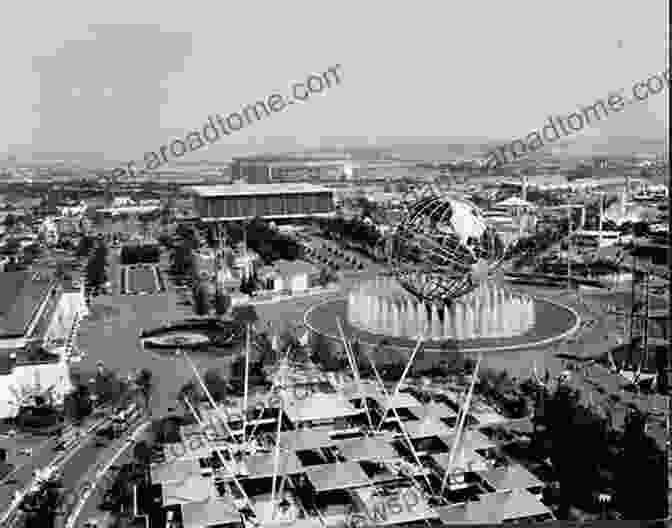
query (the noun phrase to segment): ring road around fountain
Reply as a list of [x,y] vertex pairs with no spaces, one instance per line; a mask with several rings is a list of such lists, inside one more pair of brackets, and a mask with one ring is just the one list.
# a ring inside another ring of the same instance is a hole
[[580,323],[580,316],[569,307],[528,295],[506,287],[492,280],[484,281],[477,288],[447,304],[426,302],[417,298],[401,286],[394,277],[383,276],[358,284],[344,299],[332,300],[313,306],[305,313],[304,322],[311,332],[340,343],[337,319],[341,320],[344,331],[349,339],[374,347],[383,340],[393,348],[412,349],[419,336],[423,336],[426,349],[444,350],[451,349],[463,352],[496,352],[544,346],[575,333]]

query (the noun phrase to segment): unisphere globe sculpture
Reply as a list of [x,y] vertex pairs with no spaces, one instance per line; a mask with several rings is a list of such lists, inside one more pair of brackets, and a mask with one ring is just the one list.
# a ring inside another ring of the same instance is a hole
[[396,230],[391,243],[391,259],[397,279],[404,288],[417,297],[427,302],[451,304],[453,300],[462,296],[474,289],[491,275],[502,261],[505,245],[493,227],[487,223],[480,209],[465,198],[454,195],[432,195],[423,197],[410,205]]

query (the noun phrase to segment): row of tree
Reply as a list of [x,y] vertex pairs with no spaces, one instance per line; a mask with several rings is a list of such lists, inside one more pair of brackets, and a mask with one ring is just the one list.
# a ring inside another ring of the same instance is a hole
[[[293,261],[302,257],[302,247],[292,238],[279,232],[261,219],[257,218],[241,226],[240,224],[234,223],[227,226],[227,232],[230,239],[234,244],[238,243],[244,239],[248,247],[254,251],[267,263],[281,259]],[[243,237],[243,229],[246,233]]]
[[[589,510],[597,508],[597,493],[606,490],[613,494],[615,504],[627,519],[651,519],[665,517],[667,501],[666,493],[665,454],[645,432],[646,418],[634,409],[630,410],[624,433],[619,435],[615,430],[610,411],[582,404],[579,392],[562,383],[552,390],[542,389],[532,380],[520,383],[505,373],[483,368],[476,387],[478,393],[508,408],[511,417],[524,417],[533,406],[537,433],[530,449],[541,459],[550,456],[559,485],[560,515],[565,519],[572,504]],[[414,371],[415,375],[443,376],[453,374],[463,375],[473,370],[474,362],[468,358],[453,357],[448,353],[448,358],[433,367]],[[313,343],[312,358],[327,370],[350,369],[345,358],[334,352],[334,347],[318,336]],[[395,381],[401,377],[405,364],[401,362],[376,365],[379,372],[384,379]],[[357,343],[352,344],[362,377],[372,377],[371,365],[361,352]],[[566,439],[581,438],[581,450]]]
[[145,408],[149,408],[150,401],[154,388],[154,384],[152,371],[148,369],[141,369],[130,383],[126,380],[119,378],[116,372],[100,368],[95,375],[87,376],[83,373],[71,372],[72,391],[66,395],[64,403],[64,413],[65,417],[75,422],[79,422],[91,414],[94,408],[94,404],[101,405],[125,406],[138,396]]
[[199,316],[208,316],[213,309],[218,316],[222,317],[228,313],[231,307],[231,297],[217,287],[213,298],[211,295],[207,284],[201,281],[193,282],[192,292],[194,313]]
[[[271,337],[268,330],[256,331],[252,335],[249,361],[248,388],[263,387],[268,388],[268,380],[265,371],[265,367],[273,365],[289,351],[293,360],[306,360],[308,356],[307,351],[301,345],[294,328],[287,326],[279,333],[277,343],[277,350],[273,349]],[[223,401],[228,396],[239,396],[243,394],[245,375],[245,355],[241,353],[236,356],[225,373],[218,369],[210,369],[203,375],[203,380],[206,387],[216,401]],[[191,401],[201,401],[205,399],[205,395],[198,384],[194,381],[189,381],[181,389],[178,395],[179,402],[183,405],[185,396]],[[257,320],[256,313],[253,306],[239,306],[234,308],[234,316],[237,321],[252,327]],[[189,414],[189,410],[185,407],[185,413]]]
[[[555,390],[541,390],[536,401],[535,417],[536,431],[543,425],[542,433],[536,432],[532,447],[549,455],[559,487],[559,518],[567,519],[572,504],[588,511],[599,508],[597,498],[598,493],[606,493],[613,498],[613,503],[626,519],[653,519],[666,517],[667,507],[667,478],[664,452],[645,431],[646,417],[632,406],[629,410],[623,433],[615,431],[610,409],[599,412],[581,403],[581,393],[565,384],[559,384]],[[580,449],[572,442],[567,439],[580,439]]]
[[373,223],[362,218],[345,219],[344,217],[338,216],[334,218],[320,219],[318,223],[325,237],[333,239],[344,240],[366,248],[372,249],[378,245],[381,240],[381,236]]
[[185,224],[178,224],[173,238],[166,234],[160,236],[158,241],[171,250],[170,258],[171,266],[171,272],[178,277],[190,277],[194,274],[193,257],[193,251],[199,247],[198,234],[192,226]]
[[108,249],[103,240],[98,239],[90,253],[90,255],[86,267],[86,276],[87,288],[95,292],[99,290],[107,281],[107,263]]
[[121,251],[120,260],[123,265],[130,265],[142,263],[158,263],[160,259],[160,248],[154,245],[136,245],[132,246],[124,246]]

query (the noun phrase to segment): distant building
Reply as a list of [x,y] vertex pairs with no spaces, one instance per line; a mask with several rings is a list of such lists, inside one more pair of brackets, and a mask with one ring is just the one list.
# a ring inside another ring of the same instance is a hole
[[54,245],[58,244],[59,238],[59,232],[58,223],[52,218],[45,219],[40,227],[40,232],[44,237],[45,241],[47,245]]
[[64,217],[80,217],[86,212],[87,206],[86,202],[81,202],[77,204],[65,206],[58,206],[58,210],[60,215]]
[[243,278],[252,276],[254,272],[260,265],[262,261],[261,256],[250,250],[243,252],[234,253],[233,257],[232,268],[227,268],[224,262],[220,263],[221,269],[217,269],[218,261],[216,252],[212,249],[202,249],[192,251],[194,271],[196,275],[208,280],[213,279],[215,285],[220,287],[223,291],[232,292],[239,290]]
[[160,208],[160,200],[153,199],[143,200],[138,202],[129,196],[118,196],[114,198],[110,207],[106,207],[99,209],[99,212],[105,215],[110,215],[115,216],[123,214],[132,215],[140,215],[154,212]]
[[114,198],[112,203],[111,206],[114,207],[119,207],[132,206],[136,205],[135,201],[130,197],[128,196],[120,196]]
[[195,214],[205,221],[230,220],[242,220],[257,217],[268,219],[297,219],[315,216],[323,216],[331,214],[334,208],[333,191],[327,188],[308,184],[263,184],[253,185],[237,183],[230,185],[195,186],[190,188],[193,195]]
[[323,153],[312,155],[308,154],[288,155],[269,155],[234,158],[232,164],[232,176],[234,181],[240,180],[250,184],[276,183],[285,182],[315,182],[338,181],[352,174],[352,163],[348,155]]
[[304,291],[316,285],[321,271],[315,266],[305,261],[298,260],[296,261],[278,260],[271,265],[263,267],[258,271],[258,277],[264,284],[267,289],[275,291],[287,291],[291,293],[295,293]]
[[69,235],[73,234],[78,233],[82,230],[84,224],[89,222],[83,217],[74,217],[66,216],[59,218],[56,222],[56,226],[58,231],[59,237],[62,235]]
[[403,162],[395,160],[371,160],[357,163],[352,169],[352,179],[371,181],[381,181],[390,182],[405,179],[415,179],[420,173],[414,163]]

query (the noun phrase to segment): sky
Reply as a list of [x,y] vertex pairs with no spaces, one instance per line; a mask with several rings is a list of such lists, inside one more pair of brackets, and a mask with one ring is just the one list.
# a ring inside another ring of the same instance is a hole
[[[520,137],[543,125],[549,115],[565,114],[669,67],[668,1],[627,2],[567,0],[560,2],[477,0],[461,3],[441,1],[350,1],[231,2],[155,0],[102,2],[46,0],[12,4],[12,16],[3,14],[0,41],[3,54],[0,142],[0,159],[10,153],[22,158],[27,153],[99,153],[109,160],[142,159],[142,155],[203,124],[210,114],[226,115],[275,92],[287,93],[287,86],[340,64],[341,83],[303,103],[253,124],[185,160],[224,159],[231,155],[262,150],[271,143],[313,147],[333,137],[355,137],[372,145],[390,138],[489,138],[494,140]],[[616,135],[649,138],[666,137],[669,93],[663,92],[583,133],[586,137]]]

